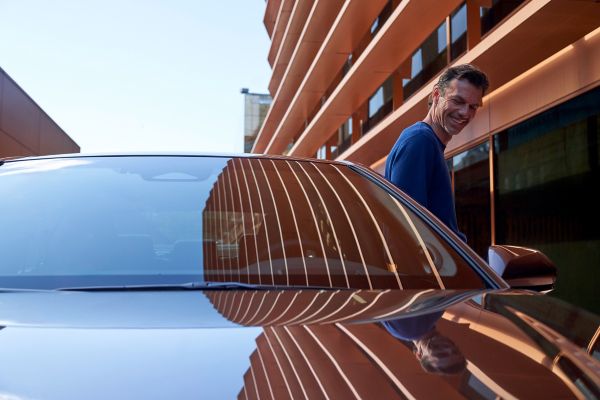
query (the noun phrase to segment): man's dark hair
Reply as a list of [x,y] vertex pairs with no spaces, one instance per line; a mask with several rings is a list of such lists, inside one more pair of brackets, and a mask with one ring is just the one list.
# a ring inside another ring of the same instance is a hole
[[437,86],[443,94],[451,81],[455,79],[460,80],[462,79],[466,80],[474,86],[482,89],[483,94],[485,94],[489,87],[489,82],[486,74],[477,67],[471,64],[462,64],[460,65],[454,66],[447,69],[442,73],[437,83]]
[[426,354],[418,357],[422,368],[427,372],[444,375],[458,374],[463,372],[467,368],[467,363],[466,359],[460,350],[454,342],[448,338],[440,334],[437,330],[434,330],[423,339],[422,345],[427,348]]
[[[459,80],[463,79],[466,80],[475,87],[482,89],[482,93],[485,94],[489,87],[489,82],[486,74],[477,67],[471,64],[460,64],[446,69],[440,76],[436,86],[440,89],[441,94],[445,94],[445,90],[449,86],[450,82],[456,79]],[[428,101],[428,105],[431,106],[432,101],[431,96]]]

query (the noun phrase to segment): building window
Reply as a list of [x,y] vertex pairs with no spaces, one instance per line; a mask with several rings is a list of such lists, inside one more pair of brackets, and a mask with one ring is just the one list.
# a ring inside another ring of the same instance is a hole
[[272,100],[270,96],[266,94],[249,93],[245,88],[244,97],[244,152],[250,153],[256,139],[256,137],[262,125],[270,106]]
[[413,55],[411,59],[411,79],[414,78],[422,71],[423,67],[423,62],[422,49],[419,48]]
[[421,45],[413,54],[411,62],[411,79],[403,81],[404,98],[408,98],[417,91],[432,78],[440,72],[447,64],[447,56],[446,52],[447,46],[446,32],[447,26],[445,20]]
[[391,14],[393,10],[392,4],[392,0],[389,0],[373,23],[370,30],[372,36],[376,36],[375,35],[380,29]]
[[384,105],[386,101],[386,95],[389,96],[389,93],[384,93],[386,92],[384,86],[385,82],[375,93],[369,100],[368,105],[368,114],[371,119],[380,109]]
[[320,159],[326,159],[327,146],[326,145],[322,145],[317,151],[316,156],[315,158]]
[[342,68],[342,74],[341,72],[342,77],[346,75],[349,71],[351,68],[353,64],[353,58],[352,54],[349,54]]
[[482,36],[487,33],[522,4],[525,0],[492,0],[492,5],[490,8],[480,7],[481,25],[481,32]]
[[438,54],[446,51],[447,45],[447,43],[446,23],[445,22],[440,26],[438,27],[437,32],[437,36]]
[[491,243],[491,211],[489,167],[489,141],[452,157],[452,165],[454,180],[454,188],[457,218],[459,230],[467,236],[468,243],[482,258],[487,259],[488,248]]
[[367,132],[392,111],[393,105],[393,78],[391,75],[368,101],[368,119],[363,123],[362,130],[363,134]]
[[462,55],[467,49],[467,10],[466,5],[464,2],[458,9],[451,14],[450,19],[450,26],[451,40],[450,55],[452,61]]
[[494,166],[496,243],[522,245],[539,249],[549,256],[555,263],[560,271],[556,289],[553,294],[597,313],[600,309],[596,293],[600,280],[598,269],[600,262],[600,213],[597,208],[600,203],[600,193],[597,189],[600,179],[599,149],[600,143],[600,88],[596,88],[504,131],[495,136],[494,149],[495,155]]
[[352,118],[350,118],[342,124],[338,130],[338,137],[337,146],[332,151],[332,159],[334,159],[342,153],[349,148],[352,143]]
[[459,387],[459,392],[466,396],[466,398],[478,399],[487,400],[487,399],[492,400],[499,398],[494,390],[490,389],[489,387],[470,371],[467,370],[461,379],[461,383]]

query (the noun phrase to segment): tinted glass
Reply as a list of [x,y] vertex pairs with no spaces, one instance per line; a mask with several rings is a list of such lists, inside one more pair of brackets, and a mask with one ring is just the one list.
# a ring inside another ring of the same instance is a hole
[[262,94],[246,93],[244,97],[244,152],[249,153],[253,147],[256,137],[269,109],[272,100],[269,95]]
[[451,60],[455,59],[466,51],[467,43],[467,39],[466,35],[467,31],[467,8],[465,3],[455,11],[454,11],[450,17],[451,45]]
[[487,259],[488,248],[491,243],[491,210],[489,167],[489,143],[486,142],[476,147],[468,150],[453,157],[454,183],[454,188],[457,218],[460,231],[466,234],[469,246],[475,250],[482,258]]
[[403,92],[404,98],[407,98],[416,92],[432,78],[436,75],[446,66],[448,61],[446,52],[447,44],[446,31],[447,25],[444,20],[437,29],[430,34],[430,35],[413,54],[411,62],[411,79],[403,81]]
[[209,280],[239,280],[252,283],[311,285],[362,288],[376,288],[481,287],[482,283],[473,271],[423,223],[402,206],[388,193],[373,183],[344,166],[313,162],[247,159],[232,159],[211,190],[204,214],[205,226],[204,241],[216,244],[205,268]]
[[362,125],[362,132],[365,134],[388,115],[392,112],[393,106],[393,76],[390,76],[368,101],[368,118]]
[[4,227],[10,227],[0,240],[0,287],[58,287],[83,285],[165,283],[189,280],[232,281],[267,284],[365,288],[479,288],[485,285],[465,262],[426,225],[387,192],[347,167],[323,163],[280,160],[206,157],[91,157],[13,162],[0,167],[0,219]]
[[484,7],[480,7],[481,23],[481,34],[484,35],[498,24],[524,2],[524,0],[491,0],[491,8]]
[[342,124],[338,130],[338,134],[337,147],[334,152],[332,149],[332,159],[334,159],[341,154],[347,149],[349,148],[352,142],[352,126],[353,122],[351,117],[347,121]]
[[206,158],[197,159],[173,157],[160,158],[142,157],[119,157],[42,160],[10,163],[0,166],[0,222],[11,234],[0,237],[0,264],[1,286],[49,287],[70,286],[74,284],[167,282],[168,278],[159,278],[157,274],[184,275],[198,274],[202,261],[202,209],[214,181],[226,163],[226,159]]
[[596,88],[496,135],[495,140],[495,185],[496,241],[500,243],[521,245],[540,249],[554,261],[558,268],[560,276],[553,294],[596,312],[600,312],[597,291],[600,280],[596,269],[600,263],[600,215],[597,210],[600,203],[600,192],[596,189],[600,180],[599,144],[600,140],[600,88]]

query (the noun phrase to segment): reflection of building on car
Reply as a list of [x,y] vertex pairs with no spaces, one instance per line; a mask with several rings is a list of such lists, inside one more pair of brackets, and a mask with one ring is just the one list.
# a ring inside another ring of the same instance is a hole
[[261,277],[269,277],[270,283],[372,288],[377,287],[411,288],[428,287],[481,287],[481,281],[464,265],[458,269],[456,263],[463,263],[434,232],[412,215],[414,211],[400,204],[395,197],[385,193],[374,181],[360,178],[356,172],[340,164],[288,160],[243,158],[230,160],[211,190],[204,213],[204,241],[207,251],[204,260],[207,280],[237,280],[258,283]]
[[[516,296],[512,294],[486,294],[471,301],[466,293],[438,293],[426,291],[391,291],[374,293],[370,291],[351,291],[312,293],[274,292],[256,292],[206,293],[215,308],[232,321],[247,326],[267,326],[264,333],[256,339],[257,348],[250,358],[251,367],[246,373],[243,391],[267,394],[272,391],[276,399],[288,397],[288,391],[303,389],[310,399],[325,395],[343,398],[357,393],[397,398],[397,391],[410,398],[451,398],[460,395],[470,398],[537,398],[547,393],[566,398],[598,395],[598,354],[593,362],[585,352],[574,352],[568,339],[573,340],[584,348],[597,343],[598,318],[589,319],[555,301],[543,305],[544,311],[567,312],[585,334],[577,337],[564,325],[553,332],[552,343],[538,340],[540,335],[559,320],[539,319],[541,301],[535,296]],[[450,373],[434,369],[430,375],[423,375],[423,362],[414,356],[415,346],[400,344],[397,327],[411,326],[399,335],[416,339],[434,329],[444,345],[453,349],[446,361],[451,361]],[[515,322],[524,316],[535,323],[537,329],[530,329]],[[269,377],[283,379],[285,374],[288,386],[271,384]],[[355,324],[360,321],[386,319],[386,324]],[[422,309],[441,310],[422,315]],[[566,359],[557,365],[557,355]],[[515,311],[506,313],[507,305]]]
[[466,367],[466,359],[460,350],[452,340],[440,333],[436,327],[437,323],[442,316],[443,312],[438,312],[403,318],[384,321],[383,325],[389,333],[409,346],[419,361],[424,370],[428,372],[442,374],[458,374],[463,372]]
[[[540,253],[519,247],[495,246],[490,251],[505,280],[432,216],[370,170],[351,164],[273,157],[176,156],[65,156],[0,161],[0,221],[8,228],[0,241],[0,373],[3,385],[0,395],[28,398],[197,398],[200,391],[205,398],[323,398],[438,398],[442,397],[529,398],[555,394],[566,397],[599,396],[598,342],[600,318],[542,295],[514,288],[527,287],[542,291],[550,290],[557,274],[551,262]],[[451,341],[466,361],[455,370],[432,370],[427,357]],[[415,338],[415,351],[385,329],[383,323],[405,327],[427,315],[437,316]]]

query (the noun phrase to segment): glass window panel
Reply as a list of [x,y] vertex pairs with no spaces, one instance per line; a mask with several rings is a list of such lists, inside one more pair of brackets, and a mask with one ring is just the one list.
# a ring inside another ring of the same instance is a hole
[[370,30],[371,34],[374,34],[378,28],[379,26],[379,18],[376,18],[371,26]]
[[372,35],[376,34],[378,30],[382,27],[387,20],[391,14],[393,10],[393,5],[391,0],[389,0],[373,23],[370,29],[371,35]]
[[481,34],[483,35],[487,33],[523,3],[525,0],[492,0],[492,4],[491,8],[484,7],[480,7],[481,23]]
[[422,51],[423,50],[419,49],[413,54],[411,64],[411,78],[413,78],[418,75],[419,72],[421,72],[423,63],[422,60]]
[[[408,225],[404,214],[394,199],[386,192],[373,183],[362,178],[357,174],[347,169],[339,169],[347,179],[340,181],[337,175],[331,173],[330,166],[319,164],[324,171],[329,171],[326,176],[334,182],[346,182],[346,185],[334,185],[336,190],[347,209],[348,215],[353,222],[362,249],[367,253],[389,265],[387,251],[383,251],[387,245],[393,262],[407,285],[415,285],[419,287],[434,283],[430,267],[409,254],[414,250],[414,246],[419,246],[415,237],[409,238],[411,229]],[[457,260],[445,243],[418,218],[417,218],[405,208],[426,245],[436,267],[440,272],[441,278],[447,288],[464,285],[474,285],[478,279],[468,270],[464,270],[464,264]],[[368,237],[373,242],[382,244],[378,251],[376,247],[365,246]],[[365,207],[369,208],[374,218],[366,218],[364,213]],[[342,231],[349,238],[352,230]],[[427,275],[421,275],[424,270]]]
[[413,54],[411,62],[411,80],[403,82],[404,97],[408,98],[417,91],[444,68],[447,64],[447,56],[445,51],[439,51],[447,46],[446,40],[446,36],[441,33],[445,30],[445,20],[429,36]]
[[446,24],[445,22],[437,29],[437,33],[438,53],[442,53],[446,50],[447,46],[447,37]]
[[336,157],[348,148],[350,147],[352,140],[352,118],[350,118],[342,124],[338,131],[338,145],[334,155]]
[[495,140],[495,201],[497,236],[497,243],[515,244],[538,248],[546,253],[558,266],[559,276],[554,294],[598,313],[600,309],[596,293],[600,280],[596,270],[600,262],[600,214],[597,210],[600,199],[597,188],[600,178],[600,169],[598,163],[599,120],[600,88],[596,88],[496,135]]
[[466,234],[469,244],[482,258],[487,259],[487,251],[491,241],[490,196],[489,159],[489,142],[485,143],[457,155],[453,158],[454,186],[456,209],[459,229]]
[[326,146],[324,145],[319,148],[316,155],[316,158],[323,159],[327,158],[326,157]]
[[208,157],[84,157],[71,159],[8,162],[0,168],[0,219],[12,228],[0,241],[0,276],[4,286],[47,288],[51,287],[142,284],[199,281],[231,281],[263,284],[304,285],[362,288],[428,288],[469,289],[486,287],[481,277],[442,239],[426,224],[381,187],[345,166],[319,162],[244,158]]
[[369,106],[368,104],[369,112],[369,117],[372,117],[381,107],[384,103],[384,92],[383,87],[380,87],[375,93],[369,100]]
[[467,39],[467,27],[466,8],[466,4],[462,4],[451,16],[451,60],[455,59],[466,51]]
[[[217,233],[213,235],[226,251],[218,253],[218,266],[210,268],[211,276],[219,280],[236,278],[238,273],[243,281],[284,284],[302,284],[362,288],[398,288],[400,284],[405,288],[434,288],[440,286],[440,280],[446,288],[459,288],[484,287],[483,282],[467,264],[422,221],[405,208],[403,213],[398,202],[386,191],[344,166],[321,163],[277,160],[243,159],[229,164],[218,179],[209,199],[210,204],[218,204],[211,208],[211,214],[218,213],[220,222],[216,227]],[[245,172],[250,181],[247,189],[250,209],[226,201],[232,190],[226,183],[229,176],[240,176]],[[429,263],[408,220],[407,215],[415,226],[433,261],[433,265]],[[240,229],[234,221],[246,221],[250,228]]]
[[461,381],[461,385],[459,388],[460,393],[466,396],[466,398],[482,400],[494,400],[499,398],[494,391],[487,386],[483,382],[470,372],[467,372],[466,377],[465,375]]
[[[80,285],[122,283],[151,283],[161,278],[164,284],[172,277],[188,276],[187,280],[202,274],[203,256],[203,231],[215,221],[213,213],[203,214],[203,210],[215,181],[227,163],[226,158],[200,158],[193,164],[188,157],[168,157],[160,162],[154,157],[81,157],[83,158],[41,160],[4,164],[0,170],[0,218],[4,226],[11,226],[11,235],[5,235],[0,242],[0,272],[4,286],[13,280],[26,282],[42,287],[54,284],[71,287],[74,278]],[[208,262],[208,254],[203,261]]]
[[464,3],[459,9],[452,14],[451,19],[451,40],[454,44],[467,30],[466,6]]
[[244,152],[250,152],[259,131],[265,118],[271,103],[271,98],[269,95],[259,94],[245,94],[244,123]]
[[368,120],[363,123],[363,133],[366,133],[392,111],[393,85],[393,78],[391,75],[382,85],[371,98],[368,105],[369,116]]

